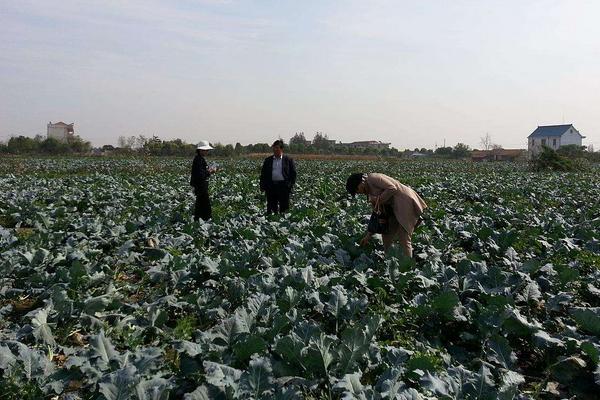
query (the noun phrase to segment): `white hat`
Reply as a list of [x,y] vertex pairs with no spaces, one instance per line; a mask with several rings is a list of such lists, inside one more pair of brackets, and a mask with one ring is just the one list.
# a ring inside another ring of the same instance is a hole
[[197,145],[197,149],[202,150],[212,150],[213,148],[208,141],[204,140],[201,140]]

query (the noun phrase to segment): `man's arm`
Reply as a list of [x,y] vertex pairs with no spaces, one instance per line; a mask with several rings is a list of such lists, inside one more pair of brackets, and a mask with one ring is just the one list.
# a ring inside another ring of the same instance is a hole
[[297,174],[294,160],[291,158],[289,158],[289,172],[290,186],[294,186],[296,182]]
[[264,160],[261,170],[260,179],[260,187],[261,191],[265,191],[266,189],[267,173],[268,171],[267,170],[268,158]]

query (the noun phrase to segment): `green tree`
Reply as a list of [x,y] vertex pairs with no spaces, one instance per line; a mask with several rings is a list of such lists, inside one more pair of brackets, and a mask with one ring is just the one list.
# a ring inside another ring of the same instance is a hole
[[585,151],[586,147],[584,146],[580,146],[573,144],[569,144],[571,145],[566,145],[562,146],[556,151],[559,155],[564,156],[570,158],[583,158],[585,154]]
[[40,148],[40,143],[38,140],[28,137],[20,135],[21,136],[11,137],[7,144],[8,152],[12,154],[29,154],[39,152]]
[[228,144],[224,146],[223,152],[223,156],[230,157],[234,155],[235,151],[235,150],[232,144]]
[[458,158],[462,158],[469,157],[471,153],[471,150],[469,146],[463,143],[459,143],[453,148],[452,153],[453,157]]
[[453,151],[452,147],[438,147],[437,149],[436,147],[434,154],[439,156],[443,156],[447,157],[452,155]]
[[302,145],[306,145],[307,140],[306,139],[304,133],[305,132],[296,132],[289,142],[290,146]]
[[83,140],[80,136],[73,136],[68,139],[67,146],[70,151],[76,153],[86,153],[90,152],[92,147],[90,142],[88,141]]
[[70,149],[67,143],[59,140],[55,138],[49,137],[40,143],[40,151],[47,154],[61,154],[68,153]]
[[321,132],[316,132],[312,142],[313,147],[320,151],[327,150],[331,149],[332,146],[330,141],[329,140],[328,135]]
[[554,150],[547,146],[543,146],[539,154],[533,157],[531,163],[531,168],[536,171],[570,171],[574,169],[573,161],[565,157],[560,155]]
[[244,147],[240,144],[242,143],[237,142],[234,149],[236,155],[237,154],[243,154],[245,151]]

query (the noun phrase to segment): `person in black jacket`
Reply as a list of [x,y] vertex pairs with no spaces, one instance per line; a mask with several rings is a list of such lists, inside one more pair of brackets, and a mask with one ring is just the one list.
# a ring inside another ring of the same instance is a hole
[[212,215],[211,205],[208,190],[208,180],[211,174],[217,171],[213,168],[209,168],[204,156],[208,155],[208,151],[213,149],[210,145],[208,141],[201,141],[197,146],[196,155],[193,161],[191,174],[190,185],[195,188],[196,200],[194,210],[194,221],[198,221],[201,217],[204,221],[211,219]]
[[282,140],[277,140],[272,144],[273,156],[267,157],[263,163],[260,178],[260,190],[266,192],[267,202],[267,214],[274,213],[285,213],[289,208],[289,204],[290,194],[296,181],[296,169],[293,159],[283,154],[284,145]]

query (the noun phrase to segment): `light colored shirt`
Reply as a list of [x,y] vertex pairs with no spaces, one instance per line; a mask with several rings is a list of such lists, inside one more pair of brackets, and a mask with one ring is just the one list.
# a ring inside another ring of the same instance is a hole
[[272,181],[275,182],[280,182],[285,180],[283,175],[282,156],[280,157],[275,157],[275,155],[273,159],[272,174]]

